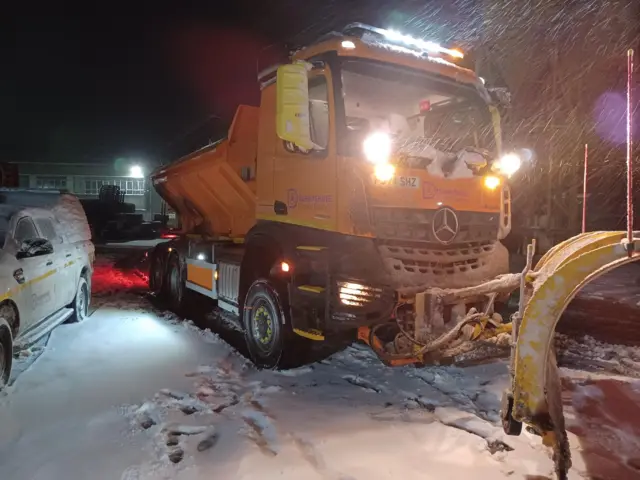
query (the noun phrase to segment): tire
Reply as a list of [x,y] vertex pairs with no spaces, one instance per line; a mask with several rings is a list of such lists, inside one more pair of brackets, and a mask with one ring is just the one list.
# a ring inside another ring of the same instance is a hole
[[81,276],[78,285],[77,291],[71,306],[73,309],[73,313],[69,320],[70,323],[83,322],[88,316],[88,312],[91,294],[88,281],[84,276]]
[[0,390],[9,383],[13,357],[13,340],[11,328],[5,319],[0,318]]
[[259,367],[271,369],[278,368],[289,368],[300,365],[306,360],[307,343],[300,339],[291,331],[291,323],[288,313],[288,302],[286,290],[282,287],[269,280],[259,279],[252,284],[245,298],[242,320],[246,343],[252,360]]
[[152,257],[151,266],[149,274],[149,288],[152,293],[159,294],[163,289],[165,276],[164,267],[164,263],[158,252],[153,252]]
[[166,274],[165,281],[168,297],[170,309],[177,314],[183,314],[185,306],[186,284],[185,271],[182,267],[178,254],[171,254],[169,258]]

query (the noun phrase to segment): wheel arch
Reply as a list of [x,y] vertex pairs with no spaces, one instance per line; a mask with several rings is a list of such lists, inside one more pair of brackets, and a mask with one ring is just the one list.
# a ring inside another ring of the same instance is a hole
[[286,244],[283,243],[281,236],[270,226],[255,226],[245,240],[245,250],[241,264],[238,301],[240,313],[242,315],[245,297],[252,283],[259,278],[268,278],[271,269],[275,263],[286,255],[287,251]]
[[84,265],[81,270],[80,274],[80,278],[85,278],[86,281],[88,285],[89,293],[89,297],[91,296],[92,276],[92,270],[90,266],[88,265]]

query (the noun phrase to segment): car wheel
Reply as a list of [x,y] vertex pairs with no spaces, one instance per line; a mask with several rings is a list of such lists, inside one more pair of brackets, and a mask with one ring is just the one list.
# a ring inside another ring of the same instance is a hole
[[73,309],[73,313],[70,318],[70,322],[80,322],[87,318],[90,300],[90,294],[89,285],[85,277],[81,275],[78,285],[76,295],[71,306]]
[[13,346],[12,331],[7,321],[0,317],[0,390],[9,383],[13,357]]
[[183,313],[184,305],[184,301],[186,286],[185,272],[181,265],[178,255],[172,254],[170,257],[167,272],[167,283],[169,299],[169,304],[172,311],[179,314]]

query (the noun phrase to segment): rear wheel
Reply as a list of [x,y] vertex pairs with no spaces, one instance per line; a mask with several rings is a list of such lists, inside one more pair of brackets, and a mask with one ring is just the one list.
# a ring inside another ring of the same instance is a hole
[[163,288],[164,282],[164,263],[160,255],[156,251],[152,256],[149,279],[149,284],[151,292],[156,293],[156,294],[161,292]]
[[168,289],[169,301],[169,306],[174,312],[179,314],[183,313],[185,304],[184,300],[186,288],[185,282],[186,284],[185,272],[182,266],[179,258],[177,254],[172,254],[169,259],[166,278],[166,284]]
[[291,323],[288,317],[288,301],[285,289],[270,280],[260,279],[252,284],[246,296],[243,312],[243,325],[248,349],[254,363],[262,368],[291,367],[304,363],[306,357],[307,345],[305,341],[295,336],[291,329]]
[[13,357],[13,343],[11,327],[4,318],[0,318],[0,390],[8,384],[10,376]]

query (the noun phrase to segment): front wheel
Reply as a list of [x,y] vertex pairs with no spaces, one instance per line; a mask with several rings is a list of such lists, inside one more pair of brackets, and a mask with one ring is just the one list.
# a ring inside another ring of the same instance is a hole
[[288,304],[286,292],[283,287],[279,288],[269,280],[259,279],[252,284],[245,299],[242,317],[246,343],[253,362],[260,367],[273,369],[279,367],[289,368],[304,363],[308,346],[304,340],[296,337],[291,328],[291,322],[287,313]]
[[89,285],[86,278],[82,276],[79,281],[76,294],[73,302],[71,306],[73,309],[73,313],[70,319],[70,322],[80,322],[84,320],[88,317],[88,312],[90,300],[90,292]]
[[5,319],[0,318],[0,390],[9,383],[13,357],[13,340],[11,328]]

